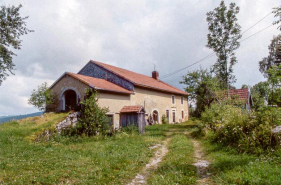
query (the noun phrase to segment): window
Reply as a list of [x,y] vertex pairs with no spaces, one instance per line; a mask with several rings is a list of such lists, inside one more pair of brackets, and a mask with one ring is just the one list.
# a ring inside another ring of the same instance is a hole
[[185,98],[181,97],[181,102],[182,106],[184,103],[184,99]]
[[182,109],[182,119],[184,119],[184,111]]
[[176,114],[174,110],[172,114],[173,116],[173,121],[175,124],[176,120]]
[[175,97],[176,96],[172,95],[172,104],[175,104]]
[[167,121],[169,124],[169,110],[166,110],[166,115]]

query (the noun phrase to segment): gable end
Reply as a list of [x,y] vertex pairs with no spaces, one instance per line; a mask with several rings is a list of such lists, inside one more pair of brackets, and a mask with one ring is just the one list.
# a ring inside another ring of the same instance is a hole
[[104,79],[110,82],[120,86],[128,90],[133,91],[134,91],[134,87],[133,83],[130,82],[108,70],[95,64],[95,63],[90,62],[77,74],[79,74],[96,78]]

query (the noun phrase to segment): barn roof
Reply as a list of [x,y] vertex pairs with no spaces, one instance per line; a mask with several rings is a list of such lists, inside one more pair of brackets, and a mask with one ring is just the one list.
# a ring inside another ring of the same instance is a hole
[[125,106],[121,109],[120,113],[130,113],[139,112],[143,107],[140,105],[136,105],[138,106]]
[[51,85],[50,89],[62,78],[66,75],[68,75],[78,80],[92,88],[96,89],[97,90],[107,91],[119,93],[129,94],[133,94],[134,92],[128,90],[122,87],[110,82],[103,79],[96,78],[82,75],[69,72],[65,72],[64,74]]
[[69,72],[65,73],[79,80],[93,88],[99,90],[109,91],[122,93],[129,94],[133,94],[133,92],[126,89],[122,87],[108,81],[104,79],[101,79],[87,76],[73,73]]
[[189,94],[164,82],[160,80],[157,80],[149,76],[148,76],[130,71],[122,68],[116,67],[111,65],[96,61],[91,61],[93,60],[89,61],[108,70],[129,81],[133,83],[134,85],[153,89],[167,92],[172,93],[184,95],[189,95]]

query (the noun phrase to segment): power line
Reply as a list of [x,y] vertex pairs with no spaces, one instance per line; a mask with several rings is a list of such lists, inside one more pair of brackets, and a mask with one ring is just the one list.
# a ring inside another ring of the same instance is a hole
[[252,37],[265,30],[274,25],[272,24],[259,31],[244,39],[240,41],[240,43]]
[[[214,52],[210,54],[190,65],[175,71],[162,76],[161,78],[160,76],[161,79],[166,78],[175,74],[192,66],[205,60],[206,59],[210,58],[214,56],[215,52]],[[263,29],[255,33],[244,39],[240,41],[240,43],[252,37],[265,30],[274,25],[272,25],[272,24]],[[242,33],[244,33],[253,27],[262,20],[269,15],[269,14],[267,15],[252,26],[247,30]]]
[[273,13],[271,12],[265,16],[253,25],[243,32],[241,33],[242,35],[246,32],[252,28],[264,19],[271,14]]
[[162,77],[162,79],[177,73],[194,65],[200,62],[202,62],[202,61],[211,57],[216,53],[214,52],[208,55],[196,62],[190,65],[175,71],[162,76],[161,79]]

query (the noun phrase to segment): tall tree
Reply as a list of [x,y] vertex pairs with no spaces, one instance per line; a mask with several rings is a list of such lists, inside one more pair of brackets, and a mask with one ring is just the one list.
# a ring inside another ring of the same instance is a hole
[[[272,23],[275,24],[279,24],[281,21],[281,6],[280,6],[278,7],[272,8],[274,9],[273,12],[275,14],[274,17],[278,17],[278,20]],[[279,25],[278,28],[281,32],[281,25]]]
[[268,70],[274,66],[275,65],[280,65],[281,63],[281,34],[276,37],[277,36],[273,36],[273,40],[272,38],[270,45],[268,47],[269,52],[268,56],[263,58],[259,63],[259,69],[262,74],[266,77],[268,77]]
[[13,58],[16,54],[10,49],[13,48],[18,50],[21,49],[21,44],[22,40],[20,40],[20,36],[24,35],[32,31],[33,30],[29,30],[26,26],[26,22],[24,21],[29,17],[21,17],[19,13],[20,9],[23,5],[16,6],[18,7],[12,6],[9,7],[3,6],[0,7],[0,86],[4,79],[5,80],[8,75],[9,77],[9,73],[14,74],[12,71],[14,68]]
[[233,66],[237,61],[234,51],[239,48],[240,44],[238,41],[241,37],[241,26],[237,22],[237,18],[236,16],[239,12],[239,7],[235,3],[231,3],[228,8],[222,0],[220,6],[211,11],[207,13],[207,18],[209,34],[207,35],[208,41],[207,47],[211,49],[216,53],[217,59],[216,63],[214,64],[213,69],[216,74],[221,82],[221,86],[226,89],[228,89],[230,84],[234,83],[236,80],[233,74]]
[[217,99],[217,93],[219,92],[220,88],[218,81],[218,78],[214,76],[213,75],[210,71],[210,70],[205,69],[202,69],[191,72],[189,72],[183,77],[183,81],[179,82],[186,85],[185,91],[189,93],[189,100],[192,102],[196,102],[196,109],[194,115],[200,117],[201,113],[205,110],[205,107],[209,107],[213,101]]

